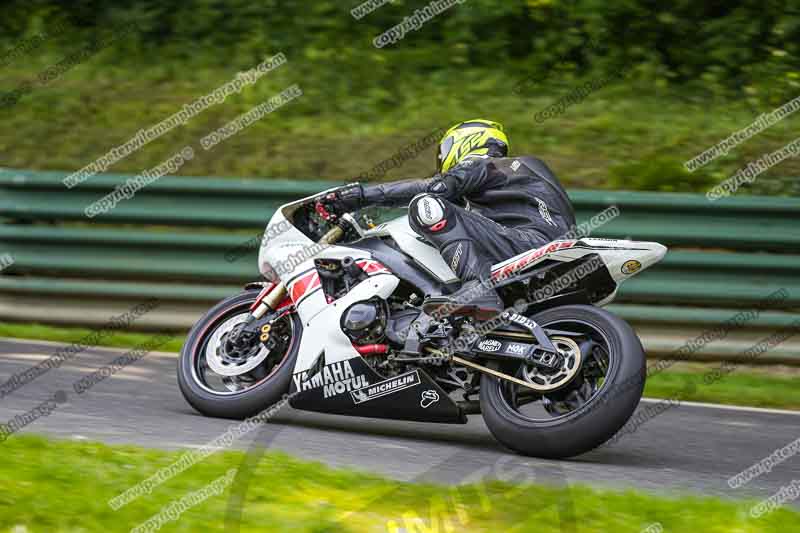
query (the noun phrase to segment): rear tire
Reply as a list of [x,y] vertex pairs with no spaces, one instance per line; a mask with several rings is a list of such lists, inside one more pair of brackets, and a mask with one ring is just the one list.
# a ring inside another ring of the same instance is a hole
[[254,385],[239,392],[212,391],[198,380],[199,372],[193,368],[203,354],[206,344],[218,327],[236,315],[249,313],[249,309],[261,290],[250,290],[221,301],[193,326],[179,356],[177,371],[180,390],[189,404],[202,414],[213,417],[243,419],[256,414],[281,400],[283,395],[288,392],[302,334],[302,323],[295,313],[285,318],[292,323],[292,337],[282,358],[269,372],[267,376]]
[[506,381],[487,374],[481,376],[480,401],[483,417],[490,431],[500,443],[521,454],[554,459],[572,457],[589,451],[604,443],[620,430],[633,414],[642,396],[646,374],[646,363],[644,351],[636,334],[625,321],[602,309],[585,305],[571,305],[545,310],[532,318],[543,327],[560,322],[581,321],[597,331],[608,340],[609,363],[603,384],[587,402],[573,411],[549,420],[534,420],[526,417],[511,407],[503,392]]

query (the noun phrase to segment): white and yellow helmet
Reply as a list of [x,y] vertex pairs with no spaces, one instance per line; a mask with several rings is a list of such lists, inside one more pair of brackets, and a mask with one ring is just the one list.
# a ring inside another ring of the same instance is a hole
[[508,154],[509,145],[507,137],[503,130],[503,126],[499,123],[484,119],[475,119],[459,123],[447,130],[439,144],[439,150],[437,154],[437,171],[441,173],[447,171],[469,155],[486,154],[492,149],[504,156]]

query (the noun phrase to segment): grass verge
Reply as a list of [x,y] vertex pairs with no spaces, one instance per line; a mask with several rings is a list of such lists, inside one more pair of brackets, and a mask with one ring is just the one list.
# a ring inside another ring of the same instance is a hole
[[[757,367],[740,365],[732,372],[709,384],[703,380],[717,369],[726,368],[724,364],[677,363],[667,371],[648,377],[644,395],[653,398],[677,398],[681,400],[758,407],[800,410],[800,369],[785,367]],[[688,389],[692,394],[685,394]]]
[[[66,343],[79,342],[93,331],[86,328],[53,326],[31,323],[18,323],[0,322],[0,337],[28,339]],[[153,334],[125,331],[120,331],[108,336],[102,337],[98,346],[118,348],[133,348],[153,338]],[[160,347],[158,351],[173,352],[179,352],[185,339],[184,335],[176,335],[176,337]]]
[[[699,523],[705,532],[788,532],[799,523],[800,514],[781,508],[757,520],[748,516],[752,502],[737,502],[697,497],[664,498],[631,491],[623,492],[591,489],[587,487],[554,488],[540,485],[482,482],[453,489],[434,485],[402,483],[352,471],[334,470],[318,464],[296,460],[284,454],[268,452],[255,467],[243,503],[241,531],[302,532],[393,532],[403,531],[532,532],[638,532],[657,522],[667,532],[696,531]],[[178,458],[180,453],[81,442],[57,441],[27,435],[13,436],[2,444],[6,459],[0,466],[4,489],[0,494],[0,529],[15,531],[129,531],[160,512],[166,505],[204,487],[242,464],[243,452],[219,452],[154,488],[149,492],[115,511],[106,502]],[[164,523],[163,531],[222,531],[232,484]]]
[[[692,401],[736,405],[800,410],[800,370],[786,367],[757,367],[740,365],[731,373],[709,385],[703,382],[704,376],[723,363],[680,363],[676,363],[668,370],[648,377],[644,395],[653,398],[679,398],[685,401]],[[67,343],[77,342],[91,333],[90,329],[59,327],[37,324],[23,324],[0,322],[0,337],[43,340]],[[120,332],[102,339],[101,346],[121,348],[131,348],[146,342],[152,336],[146,333]],[[177,336],[158,350],[169,352],[179,352],[186,337]]]

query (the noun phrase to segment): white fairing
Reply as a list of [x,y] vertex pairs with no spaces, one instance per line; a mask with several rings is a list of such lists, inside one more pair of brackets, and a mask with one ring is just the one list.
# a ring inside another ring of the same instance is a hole
[[[656,264],[665,256],[667,249],[664,245],[654,242],[589,238],[584,238],[579,240],[594,248],[603,260],[613,279],[619,284],[641,271]],[[623,267],[631,261],[637,261],[642,265],[632,271]]]
[[420,236],[410,227],[407,216],[402,216],[365,233],[365,236],[391,236],[403,252],[413,259],[419,266],[433,275],[444,283],[459,281],[456,275],[439,253],[438,249],[422,241]]
[[[575,261],[589,254],[597,254],[618,286],[624,281],[645,269],[659,262],[667,252],[667,248],[659,243],[649,242],[594,238],[583,238],[576,240],[566,240],[554,241],[537,249],[518,255],[493,266],[493,277],[503,272],[523,272],[546,260],[569,262]],[[609,297],[595,304],[601,306],[610,303],[616,295],[615,290]]]
[[329,304],[320,286],[309,286],[308,290],[303,291],[296,285],[306,278],[315,277],[314,258],[342,259],[349,256],[355,259],[370,259],[371,255],[366,251],[336,245],[321,247],[288,223],[283,214],[284,209],[280,209],[273,216],[267,228],[268,239],[264,239],[259,254],[259,268],[268,279],[277,273],[294,301],[297,312],[303,323],[304,329],[294,373],[309,370],[324,349],[327,364],[360,356],[340,327],[341,314],[353,303],[377,296],[388,298],[398,285],[399,279],[388,272],[375,274],[354,287],[343,297]]
[[[344,334],[340,327],[342,314],[350,305],[356,302],[369,299],[376,295],[387,299],[398,285],[400,279],[390,274],[381,274],[369,278],[356,286],[343,297],[330,304],[324,304],[321,310],[308,320],[304,319],[304,329],[294,373],[308,370],[325,349],[325,363],[328,364],[360,356],[353,347],[351,340]],[[310,298],[321,298],[324,303],[324,297],[320,289]],[[307,306],[304,300],[298,310]]]

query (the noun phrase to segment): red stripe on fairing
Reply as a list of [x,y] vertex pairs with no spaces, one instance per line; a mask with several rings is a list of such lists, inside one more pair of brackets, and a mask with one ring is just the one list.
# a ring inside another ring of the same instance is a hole
[[371,275],[381,273],[386,273],[391,272],[385,266],[377,261],[370,259],[364,259],[356,261],[356,263],[366,274]]
[[[317,271],[313,270],[292,282],[289,289],[289,295],[291,299],[295,304],[306,295],[321,286],[319,275]],[[362,259],[355,262],[368,276],[385,273],[390,273],[390,270],[377,261],[370,259]]]
[[492,279],[505,278],[521,270],[530,263],[551,253],[561,250],[572,248],[578,242],[574,240],[569,241],[563,241],[549,244],[532,251],[526,255],[507,265],[497,268],[492,271]]
[[304,294],[320,286],[320,280],[319,275],[316,271],[312,271],[301,277],[292,283],[289,293],[292,301],[296,303],[302,298]]

